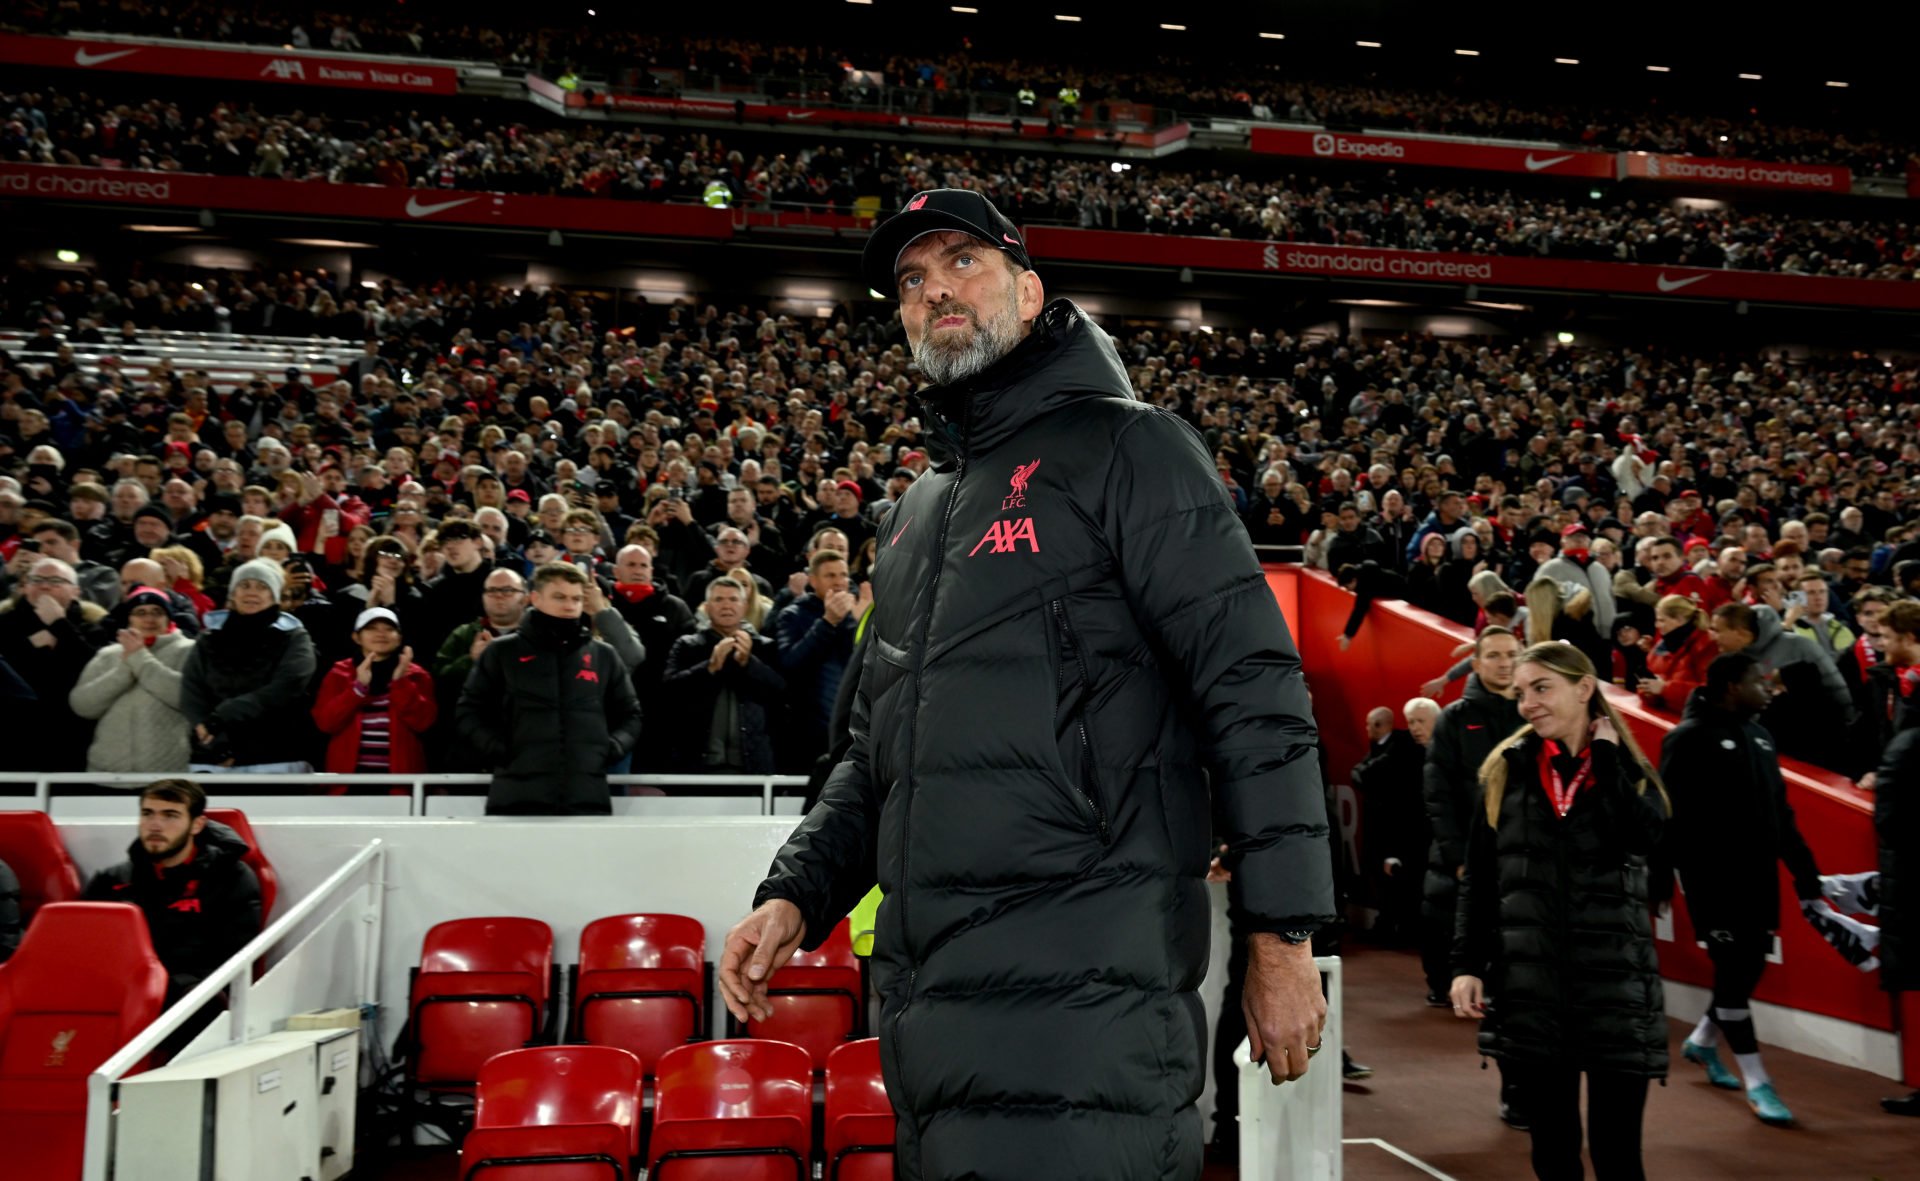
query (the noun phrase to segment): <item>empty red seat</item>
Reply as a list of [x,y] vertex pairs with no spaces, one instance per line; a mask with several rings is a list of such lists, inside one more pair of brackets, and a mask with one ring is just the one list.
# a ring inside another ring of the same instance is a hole
[[239,838],[247,844],[250,852],[241,860],[253,869],[259,882],[261,902],[262,930],[268,925],[277,895],[278,887],[277,874],[266,856],[244,812],[235,808],[209,808],[204,813],[209,821],[220,823],[233,830]]
[[424,939],[420,966],[415,970],[409,1010],[411,1078],[419,1085],[441,1090],[467,1090],[473,1086],[482,1064],[496,1054],[529,1046],[543,1035],[551,992],[552,933],[546,922],[521,917],[488,917],[446,921],[431,928]]
[[81,896],[82,885],[78,871],[49,816],[41,811],[0,811],[0,861],[4,861],[20,880],[22,918],[30,922],[36,912],[45,904],[77,900]]
[[852,947],[849,923],[843,919],[817,950],[796,952],[786,965],[773,974],[768,983],[768,1004],[773,1014],[766,1020],[749,1020],[746,1029],[747,1036],[789,1042],[800,1046],[810,1054],[816,1071],[823,1070],[829,1053],[864,1031],[864,996],[860,965]]
[[828,1056],[825,1079],[825,1125],[826,1181],[892,1181],[895,1117],[881,1073],[878,1038],[870,1038],[844,1044]]
[[474,1127],[462,1143],[460,1181],[482,1176],[485,1181],[628,1181],[632,1174],[641,1080],[639,1059],[623,1049],[597,1046],[556,1046],[516,1050],[493,1056],[481,1066],[477,1082]]
[[88,1075],[161,1013],[168,978],[152,947],[143,914],[129,904],[59,902],[43,906],[14,956],[0,968],[0,1128],[5,1130],[0,1176],[50,1181],[75,1181],[81,1175]]
[[805,1181],[811,1174],[812,1061],[803,1049],[788,1043],[764,1040],[719,1040],[683,1046],[668,1052],[657,1065],[654,1122],[649,1148],[649,1181]]
[[677,915],[633,914],[601,918],[587,925],[581,935],[572,1024],[574,1041],[627,1049],[640,1059],[645,1077],[652,1078],[657,1060],[670,1049],[707,1037],[708,1003],[704,927],[695,919]]

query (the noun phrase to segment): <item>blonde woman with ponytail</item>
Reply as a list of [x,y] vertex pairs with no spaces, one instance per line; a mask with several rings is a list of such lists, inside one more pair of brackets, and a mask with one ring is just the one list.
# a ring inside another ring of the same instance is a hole
[[1640,1149],[1642,1116],[1649,1080],[1666,1077],[1668,1062],[1663,994],[1651,931],[1646,864],[1670,812],[1663,783],[1602,691],[1592,660],[1568,642],[1535,643],[1521,654],[1514,676],[1522,727],[1494,748],[1481,767],[1482,803],[1474,812],[1457,904],[1451,999],[1457,1017],[1484,1019],[1479,1038],[1482,1053],[1500,1060],[1508,1078],[1526,1097],[1534,1172],[1543,1181],[1581,1178],[1581,1074],[1588,1076],[1587,1143],[1598,1181],[1645,1181]]

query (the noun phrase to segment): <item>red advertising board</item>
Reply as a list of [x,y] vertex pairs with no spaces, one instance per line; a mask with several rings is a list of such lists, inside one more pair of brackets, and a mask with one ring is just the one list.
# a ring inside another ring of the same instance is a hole
[[422,94],[455,94],[459,87],[459,71],[449,66],[410,63],[400,59],[351,58],[293,50],[223,49],[165,43],[98,41],[64,37],[0,34],[0,64],[298,85],[315,87]]
[[1680,156],[1641,152],[1622,152],[1620,156],[1620,177],[1625,178],[1689,183],[1700,185],[1837,193],[1851,193],[1852,177],[1849,167]]
[[[620,94],[595,95],[591,101],[583,94],[573,91],[563,99],[568,108],[592,107],[614,111],[705,119],[740,119],[751,122],[808,125],[864,126],[940,134],[979,136],[1015,136],[1011,121],[984,120],[958,116],[915,115],[874,109],[802,107],[752,102],[735,103],[727,100]],[[1067,139],[1143,148],[1161,147],[1187,138],[1191,129],[1185,122],[1152,131],[1120,132],[1101,127],[1059,125],[1050,133],[1044,119],[1025,119],[1017,133],[1022,139],[1045,140]],[[541,93],[535,79],[528,84]]]
[[1425,166],[1604,179],[1614,178],[1616,166],[1613,154],[1580,150],[1510,147],[1408,135],[1359,134],[1256,126],[1250,132],[1250,147],[1255,152],[1333,161]]
[[[1314,707],[1332,783],[1341,784],[1367,747],[1362,723],[1369,709],[1421,695],[1421,682],[1452,664],[1451,650],[1468,632],[1403,602],[1378,600],[1349,649],[1341,652],[1331,640],[1354,602],[1326,573],[1285,566],[1268,566],[1266,578],[1280,602],[1293,604],[1289,619],[1314,696]],[[1782,927],[1776,952],[1755,994],[1761,1000],[1887,1032],[1894,1028],[1894,1008],[1876,973],[1863,973],[1845,962],[1799,915],[1798,903],[1782,870]],[[1832,775],[1785,759],[1781,766],[1798,823],[1823,872],[1858,872],[1876,867],[1871,797]],[[1668,918],[1654,923],[1662,976],[1699,987],[1711,984],[1712,967],[1690,928],[1683,894]],[[1660,743],[1679,717],[1647,709],[1631,693],[1606,689],[1649,757],[1657,759]]]
[[0,200],[21,198],[74,203],[104,202],[139,207],[236,210],[424,224],[451,224],[590,231],[641,236],[722,239],[733,236],[730,213],[701,206],[360,185],[21,164],[0,162]]
[[1422,282],[1672,296],[1794,304],[1920,309],[1920,283],[1542,258],[1407,251],[1033,226],[1026,230],[1030,253],[1036,258],[1123,263],[1404,282]]

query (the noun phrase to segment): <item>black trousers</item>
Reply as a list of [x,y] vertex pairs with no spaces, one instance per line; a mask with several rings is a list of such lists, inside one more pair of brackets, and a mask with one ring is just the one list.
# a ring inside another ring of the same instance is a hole
[[1752,994],[1766,967],[1766,956],[1772,947],[1772,932],[1752,929],[1731,931],[1715,930],[1706,934],[1707,951],[1715,972],[1709,1014],[1725,1038],[1729,1050],[1736,1054],[1750,1054],[1758,1051],[1757,1038],[1749,1010]]
[[1445,997],[1449,994],[1452,978],[1451,959],[1455,928],[1457,883],[1450,880],[1436,888],[1433,876],[1423,874],[1423,895],[1421,907],[1421,958],[1429,992]]
[[[1531,1162],[1538,1181],[1583,1181],[1586,1175],[1581,1156],[1580,1071],[1572,1067],[1511,1065],[1508,1077],[1524,1093],[1532,1143]],[[1607,1072],[1587,1072],[1586,1141],[1597,1181],[1646,1181],[1641,1159],[1642,1122],[1649,1081],[1647,1077]]]

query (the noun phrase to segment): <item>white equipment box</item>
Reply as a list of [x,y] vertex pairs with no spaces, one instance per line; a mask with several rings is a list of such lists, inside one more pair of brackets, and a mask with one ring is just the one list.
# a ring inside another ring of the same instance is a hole
[[[118,1084],[113,1176],[119,1181],[331,1181],[351,1168],[354,1107],[358,1080],[358,1032],[350,1029],[289,1031],[219,1050],[127,1079]],[[322,1144],[334,1150],[322,1158]]]

